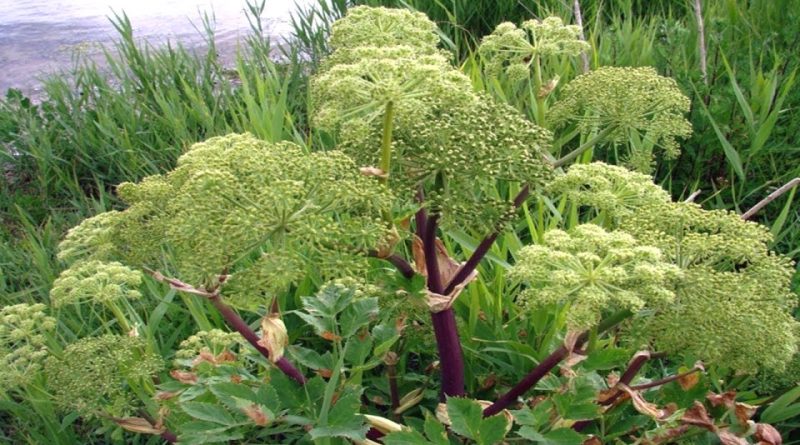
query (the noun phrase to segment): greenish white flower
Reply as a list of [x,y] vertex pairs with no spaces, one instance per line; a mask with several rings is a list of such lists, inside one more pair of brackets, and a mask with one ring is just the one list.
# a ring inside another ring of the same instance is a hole
[[176,168],[164,175],[150,177],[137,184],[125,183],[118,187],[119,195],[131,205],[125,210],[114,214],[113,223],[103,227],[103,244],[91,240],[81,247],[92,255],[93,246],[114,254],[112,259],[135,269],[146,267],[163,272],[197,286],[211,285],[222,274],[228,275],[223,292],[234,304],[249,307],[265,304],[272,295],[303,276],[312,266],[315,274],[327,279],[350,274],[367,266],[366,251],[376,248],[391,231],[381,216],[392,206],[393,198],[385,187],[359,173],[358,166],[342,152],[308,153],[292,143],[268,143],[247,135],[232,134],[193,145],[179,160]]
[[577,56],[582,52],[590,49],[589,44],[580,39],[580,27],[575,25],[565,25],[559,17],[548,17],[543,20],[531,20],[524,22],[519,28],[511,22],[502,23],[489,35],[484,37],[478,49],[479,53],[482,57],[488,73],[496,75],[503,71],[513,80],[520,80],[527,79],[530,74],[531,66],[535,61],[537,57],[560,55],[569,56]]
[[5,306],[0,309],[0,392],[26,385],[41,369],[44,361],[48,355],[48,349],[46,343],[46,337],[55,330],[56,320],[45,313],[46,305],[38,304],[20,304]]
[[151,379],[153,375],[163,369],[162,358],[146,351],[146,345],[141,337],[106,335],[99,337],[85,337],[69,345],[58,355],[51,355],[47,360],[44,367],[48,388],[57,404],[67,410],[74,410],[87,418],[102,414],[120,417],[134,413],[141,405],[131,387],[140,385]]
[[345,17],[338,20],[333,24],[330,42],[331,47],[335,50],[339,50],[365,46],[388,47],[399,45],[410,45],[422,53],[434,53],[439,42],[437,26],[425,14],[404,9],[397,9],[378,7],[357,6],[349,9]]
[[529,287],[520,294],[520,301],[533,309],[548,305],[569,305],[567,323],[570,330],[583,330],[596,325],[604,313],[625,309],[636,312],[647,306],[663,307],[675,299],[674,287],[681,274],[680,269],[664,260],[660,251],[656,248],[638,243],[634,237],[621,231],[608,232],[596,225],[584,224],[576,227],[569,231],[553,230],[546,232],[543,244],[527,246],[520,251],[511,275],[528,283]]
[[624,231],[636,239],[637,243],[653,246],[662,252],[664,261],[681,269],[683,278],[676,283],[674,301],[666,306],[648,307],[631,327],[630,334],[634,342],[649,341],[658,350],[728,367],[741,372],[754,372],[758,369],[781,370],[798,349],[800,325],[791,315],[797,303],[797,296],[790,288],[795,269],[791,259],[770,251],[771,235],[767,227],[744,220],[736,213],[722,210],[704,210],[697,204],[671,201],[667,194],[643,175],[600,163],[585,166],[574,166],[564,175],[556,179],[550,190],[564,193],[573,203],[592,209],[591,215],[606,215],[606,218],[592,218],[610,229]]
[[217,329],[212,329],[207,331],[199,331],[182,341],[176,353],[176,358],[181,359],[194,359],[203,351],[207,351],[215,355],[232,350],[242,345],[243,339],[239,333],[235,332],[227,332]]
[[629,148],[626,161],[629,166],[644,173],[650,173],[653,160],[653,147],[661,147],[666,158],[673,159],[680,153],[677,139],[688,137],[692,131],[691,124],[683,117],[690,110],[690,100],[682,93],[674,79],[660,76],[653,67],[603,67],[579,76],[570,82],[562,89],[558,100],[548,112],[548,119],[556,129],[574,123],[583,134],[588,135],[607,129],[611,130],[606,138],[606,142],[625,145]]
[[142,283],[143,277],[141,272],[129,268],[118,262],[102,262],[94,260],[79,262],[63,271],[53,284],[50,294],[51,303],[57,308],[70,304],[78,304],[90,301],[101,304],[109,304],[123,299],[134,300],[141,298],[141,294],[138,290]]

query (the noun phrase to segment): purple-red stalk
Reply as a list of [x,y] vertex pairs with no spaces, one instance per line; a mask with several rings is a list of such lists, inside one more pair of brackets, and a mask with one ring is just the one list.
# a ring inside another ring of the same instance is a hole
[[[259,339],[257,335],[243,319],[231,308],[224,303],[218,294],[215,293],[208,297],[212,303],[229,325],[232,328],[238,332],[256,349],[265,357],[269,359],[269,351],[264,347],[259,344]],[[274,363],[282,372],[302,385],[306,383],[305,378],[284,356]]]
[[[564,359],[568,356],[569,352],[565,346],[561,346],[543,360],[528,374],[524,378],[487,408],[483,412],[484,417],[486,417],[497,414],[511,405],[516,402],[517,398],[521,396],[532,388]],[[598,333],[606,331],[632,314],[628,311],[620,311],[603,320],[597,328]],[[578,337],[573,348],[578,349],[589,339],[589,332],[584,332]]]
[[[488,252],[501,232],[498,228],[481,241],[473,253],[464,265],[449,282],[441,293],[447,295],[452,292],[455,288],[470,276]],[[516,196],[514,200],[514,207],[519,208],[524,202],[530,194],[529,186],[525,185]]]

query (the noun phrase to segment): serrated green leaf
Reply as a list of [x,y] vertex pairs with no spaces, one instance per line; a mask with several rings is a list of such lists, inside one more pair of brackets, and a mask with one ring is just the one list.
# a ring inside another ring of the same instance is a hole
[[448,445],[449,441],[445,427],[429,412],[426,412],[424,426],[424,430],[430,442],[436,445]]
[[447,399],[447,412],[451,422],[451,429],[457,434],[475,440],[479,437],[479,425],[482,420],[482,407],[476,401],[464,398],[452,397]]
[[504,415],[500,414],[483,419],[480,423],[479,430],[479,436],[476,441],[480,445],[493,445],[501,442],[506,434],[506,429],[508,425],[508,421]]
[[222,425],[231,426],[235,425],[237,423],[228,411],[222,407],[211,403],[199,402],[187,402],[180,405],[183,411],[188,415],[196,419]]
[[382,438],[383,443],[386,445],[430,445],[431,443],[426,438],[416,431],[403,431],[392,433]]
[[360,391],[353,391],[338,399],[329,412],[326,425],[315,426],[309,433],[310,437],[314,440],[325,437],[343,437],[352,440],[364,440],[369,427],[365,423],[364,417],[359,412],[361,404],[360,399]]
[[294,360],[302,365],[314,370],[325,369],[332,369],[334,365],[333,358],[329,351],[322,355],[311,349],[294,345],[287,348],[287,349]]
[[525,426],[518,431],[518,435],[539,444],[548,445],[582,445],[586,437],[569,428],[561,428],[553,430],[545,434],[540,433],[531,427]]
[[340,327],[342,337],[347,338],[356,334],[359,330],[370,323],[377,315],[379,310],[377,298],[363,298],[354,302],[344,310],[339,318]]

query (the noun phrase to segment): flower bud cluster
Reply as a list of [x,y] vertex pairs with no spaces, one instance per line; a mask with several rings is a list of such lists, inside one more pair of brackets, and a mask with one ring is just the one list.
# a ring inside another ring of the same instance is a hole
[[53,284],[50,294],[51,303],[57,308],[70,304],[77,304],[89,301],[102,304],[112,303],[121,299],[136,300],[142,297],[138,289],[142,283],[143,277],[141,272],[129,268],[118,262],[102,262],[94,260],[79,262],[63,271]]
[[[119,195],[131,206],[106,218],[103,225],[83,223],[68,236],[70,251],[91,251],[99,246],[104,252],[114,252],[114,259],[128,266],[163,270],[185,282],[200,286],[212,285],[222,273],[227,275],[225,294],[238,306],[255,306],[266,303],[265,297],[305,275],[311,264],[319,275],[326,279],[351,274],[354,269],[366,267],[365,251],[376,248],[390,232],[382,216],[394,200],[386,188],[360,173],[355,163],[342,152],[308,153],[292,143],[267,143],[247,134],[232,134],[193,145],[179,160],[176,169],[164,175],[150,177],[136,184],[128,183],[118,186]],[[134,297],[135,277],[118,263],[82,263],[74,270],[68,270],[57,284],[56,295],[68,299],[89,296],[96,299],[117,296]],[[101,232],[91,237],[75,235],[88,232],[88,228]]]
[[681,274],[680,269],[666,261],[657,248],[641,245],[633,236],[621,231],[608,232],[595,224],[583,224],[569,231],[553,230],[546,233],[543,244],[527,246],[520,251],[511,276],[529,283],[529,287],[519,295],[522,303],[535,308],[546,305],[570,305],[566,323],[571,330],[582,330],[595,326],[606,311],[627,309],[635,313],[645,307],[663,307],[675,299],[674,287]]
[[46,336],[56,329],[56,320],[45,314],[45,304],[17,304],[0,308],[0,392],[24,385],[32,379],[41,368],[44,361],[48,354],[46,343]]
[[[354,39],[337,35],[340,28],[335,24],[332,39],[335,49],[313,81],[312,92],[317,124],[337,131],[341,148],[363,166],[379,166],[386,116],[390,117],[393,131],[391,145],[393,159],[387,181],[400,200],[396,207],[412,207],[419,188],[425,189],[426,204],[442,215],[441,224],[451,227],[471,227],[486,232],[508,218],[512,208],[511,202],[496,196],[496,180],[518,181],[536,188],[550,178],[550,168],[543,163],[542,156],[552,135],[528,121],[513,109],[473,91],[469,79],[451,65],[437,48],[436,26],[421,15],[380,8],[357,8],[339,22],[348,30],[352,20],[378,23],[365,27],[374,33],[373,39]],[[416,32],[398,31],[418,27]]]
[[195,359],[202,351],[207,351],[215,355],[219,354],[225,351],[229,351],[243,344],[243,340],[240,334],[233,332],[227,332],[217,329],[213,329],[206,331],[199,331],[184,340],[180,343],[179,348],[176,352],[176,359]]
[[530,74],[531,65],[537,57],[558,55],[575,56],[590,49],[589,44],[580,39],[580,27],[575,25],[565,25],[560,17],[548,17],[543,20],[530,20],[523,23],[519,28],[512,23],[508,22],[501,23],[491,34],[483,38],[478,50],[484,61],[487,71],[491,75],[496,76],[503,72],[512,80],[527,80]]
[[135,412],[140,404],[136,403],[136,396],[131,390],[131,385],[141,384],[163,369],[163,360],[154,354],[146,352],[145,341],[139,337],[106,335],[99,337],[85,337],[67,346],[59,356],[51,355],[45,363],[44,369],[48,388],[56,402],[66,410],[74,410],[87,417],[103,414],[120,417]]
[[790,289],[795,266],[789,258],[770,251],[771,234],[765,226],[743,220],[736,213],[720,210],[704,210],[697,204],[671,201],[660,187],[646,180],[644,175],[600,163],[587,166],[576,165],[554,182],[552,190],[564,193],[574,203],[592,208],[598,214],[604,212],[611,217],[603,219],[608,228],[626,232],[640,244],[652,246],[662,252],[663,260],[681,269],[682,273],[675,286],[673,304],[653,308],[632,335],[650,340],[657,350],[690,356],[745,372],[754,372],[760,368],[781,370],[798,349],[800,325],[791,315],[798,298]]
[[691,124],[683,117],[690,109],[690,100],[682,93],[674,79],[660,76],[653,67],[603,67],[577,77],[562,89],[559,99],[549,111],[548,118],[556,128],[563,127],[569,124],[576,124],[582,133],[589,134],[609,127],[613,129],[606,140],[610,142],[629,145],[628,162],[629,167],[648,174],[652,168],[652,146],[660,146],[666,158],[673,159],[680,153],[677,138],[687,138],[692,132]]

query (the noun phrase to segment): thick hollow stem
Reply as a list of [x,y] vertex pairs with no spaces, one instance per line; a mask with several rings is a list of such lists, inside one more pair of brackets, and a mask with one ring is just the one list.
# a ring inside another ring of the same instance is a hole
[[[269,353],[267,349],[259,344],[259,339],[257,335],[243,319],[231,308],[224,303],[218,294],[212,294],[209,299],[225,320],[230,327],[238,332],[257,350],[265,357],[269,359]],[[274,364],[286,375],[301,384],[305,384],[306,380],[299,370],[292,365],[284,356]]]
[[[444,295],[448,295],[460,284],[471,275],[488,252],[500,233],[500,230],[496,230],[480,242],[476,249],[464,265],[458,271],[446,286],[442,293]],[[523,187],[515,198],[514,203],[515,208],[520,207],[531,193],[527,185]]]
[[441,398],[465,395],[464,370],[463,356],[457,328],[456,317],[451,307],[443,311],[431,314],[432,322],[436,339],[439,356],[441,373]]
[[403,258],[399,255],[393,254],[383,257],[379,255],[377,251],[369,251],[368,256],[381,259],[386,261],[390,263],[395,266],[402,275],[406,278],[412,278],[416,273],[412,266]]
[[[491,405],[482,412],[485,417],[497,414],[511,405],[522,395],[532,388],[564,359],[568,354],[566,346],[561,346],[538,364],[534,369],[512,388]],[[622,311],[607,317],[597,328],[598,333],[603,332],[609,329],[631,315],[630,311]],[[574,347],[579,348],[587,341],[589,336],[588,332],[584,332],[577,340]]]
[[422,239],[425,258],[425,262],[427,273],[427,284],[430,291],[438,294],[442,294],[442,285],[437,256],[436,245],[436,232],[438,219],[438,215],[434,214],[427,219],[425,226],[425,233]]

